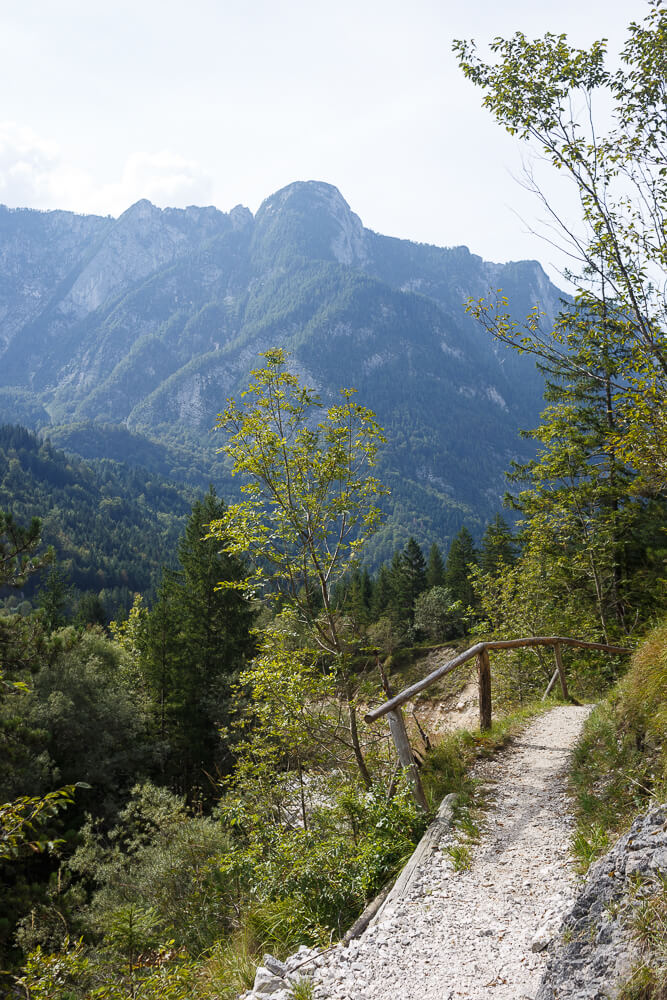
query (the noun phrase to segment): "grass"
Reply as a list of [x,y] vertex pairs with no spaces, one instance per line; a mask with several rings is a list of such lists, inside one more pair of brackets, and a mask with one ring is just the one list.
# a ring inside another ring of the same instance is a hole
[[202,966],[201,980],[203,988],[202,996],[218,997],[222,1000],[235,1000],[242,993],[252,988],[254,982],[258,951],[256,941],[250,937],[247,931],[242,931],[231,938],[217,942],[210,951]]
[[[570,780],[574,797],[577,826],[573,841],[573,850],[582,872],[607,851],[612,841],[628,830],[636,816],[667,797],[667,621],[652,631],[634,654],[629,670],[587,720],[582,737],[574,753]],[[644,882],[633,889],[630,899],[632,931],[643,956],[618,994],[619,1000],[667,1000],[667,878],[663,876],[650,883]]]
[[445,851],[451,859],[455,871],[460,872],[468,870],[472,867],[472,853],[469,847],[464,844],[454,844],[446,847]]
[[612,690],[607,698],[593,710],[585,725],[581,740],[575,749],[571,774],[571,785],[575,798],[577,825],[573,848],[582,872],[586,871],[591,862],[605,853],[610,842],[628,829],[636,815],[644,811],[652,800],[667,797],[667,623],[653,631],[636,652],[626,675]]
[[291,990],[291,994],[294,1000],[313,1000],[314,994],[314,984],[312,980],[305,976],[301,976],[292,983]]

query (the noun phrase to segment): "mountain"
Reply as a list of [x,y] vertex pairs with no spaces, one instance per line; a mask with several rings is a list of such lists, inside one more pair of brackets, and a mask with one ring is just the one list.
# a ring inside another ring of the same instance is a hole
[[[537,302],[549,317],[556,313],[560,294],[535,261],[491,265],[462,247],[441,248],[383,236],[366,229],[334,186],[313,181],[294,183],[266,199],[255,216],[240,205],[227,214],[213,208],[161,209],[141,200],[117,219],[0,207],[0,421],[19,422],[53,436],[60,446],[76,451],[83,437],[89,454],[104,457],[130,431],[139,452],[162,447],[160,472],[189,480],[205,478],[219,441],[209,432],[227,397],[239,392],[262,351],[277,345],[290,351],[293,368],[328,400],[340,386],[356,386],[361,401],[375,410],[389,437],[379,472],[393,490],[388,524],[376,545],[375,559],[383,558],[408,534],[445,543],[464,521],[477,532],[496,510],[504,488],[503,473],[512,458],[525,457],[527,444],[518,440],[518,428],[533,425],[540,408],[542,383],[531,361],[497,346],[465,312],[463,301],[501,287],[520,318]],[[234,489],[218,460],[214,481],[224,496]],[[124,458],[145,465],[130,446]]]

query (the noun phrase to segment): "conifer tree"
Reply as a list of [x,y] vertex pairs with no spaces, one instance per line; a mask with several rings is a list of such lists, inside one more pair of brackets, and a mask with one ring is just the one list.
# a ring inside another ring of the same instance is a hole
[[442,586],[444,582],[444,563],[440,549],[436,543],[433,543],[430,549],[426,570],[426,585],[428,589],[438,586]]
[[73,594],[73,589],[61,567],[54,563],[50,568],[45,582],[38,593],[38,604],[44,616],[44,624],[47,631],[51,632],[65,625],[68,619],[68,607]]
[[475,601],[475,595],[469,576],[471,568],[477,564],[477,554],[472,536],[464,525],[452,541],[445,565],[445,586],[449,588],[455,601],[460,601],[464,607],[474,606]]
[[479,563],[481,570],[486,573],[496,573],[503,567],[510,567],[517,561],[518,547],[507,522],[500,514],[496,514],[493,520],[488,524],[481,541]]
[[377,620],[390,609],[392,588],[391,583],[391,572],[389,566],[385,563],[380,567],[374,584],[371,607],[371,611],[373,620]]
[[253,614],[250,604],[236,588],[219,588],[220,582],[237,582],[245,572],[239,558],[220,550],[220,539],[209,536],[209,524],[223,516],[226,506],[211,487],[203,500],[195,503],[178,550],[179,569],[165,571],[157,602],[148,618],[145,664],[154,692],[161,736],[169,743],[170,765],[180,790],[190,792],[203,774],[224,765],[224,749],[217,730],[227,721],[230,687],[252,649],[251,629]]

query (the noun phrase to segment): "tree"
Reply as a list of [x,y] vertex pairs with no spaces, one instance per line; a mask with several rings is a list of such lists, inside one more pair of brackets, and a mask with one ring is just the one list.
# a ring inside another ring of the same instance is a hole
[[209,526],[224,517],[227,508],[211,487],[203,499],[195,503],[178,548],[179,568],[164,570],[157,601],[145,620],[140,662],[151,692],[157,725],[164,752],[168,753],[170,776],[180,790],[190,793],[205,772],[210,772],[223,765],[224,746],[218,732],[227,722],[231,686],[253,650],[251,631],[254,615],[252,606],[235,585],[244,579],[244,567],[237,556],[221,550],[220,539],[210,535]]
[[440,549],[436,543],[433,543],[430,549],[426,570],[426,585],[428,589],[438,586],[442,586],[444,579],[444,564]]
[[390,605],[392,589],[391,582],[391,572],[389,566],[385,563],[380,568],[378,572],[373,590],[373,594],[371,608],[372,617],[375,622],[387,611]]
[[38,518],[33,518],[28,528],[18,525],[9,512],[0,511],[0,588],[8,586],[16,588],[23,586],[27,578],[51,558],[50,552],[38,559],[36,554],[41,538],[41,523]]
[[496,514],[495,518],[488,524],[481,541],[479,557],[479,565],[483,572],[494,573],[501,571],[503,567],[510,567],[515,563],[518,555],[518,545],[505,519],[500,514]]
[[392,559],[389,572],[390,576],[390,592],[389,609],[392,620],[400,627],[412,626],[414,619],[414,607],[416,599],[426,586],[426,564],[421,549],[412,536],[402,551],[396,550]]
[[107,622],[107,613],[103,602],[98,594],[92,591],[85,591],[80,597],[78,601],[74,623],[79,626],[95,625],[104,626]]
[[413,609],[416,598],[426,589],[426,563],[421,548],[413,537],[410,537],[403,552],[404,572],[408,587]]
[[59,565],[53,564],[50,569],[44,584],[39,590],[38,603],[43,615],[45,628],[49,633],[64,626],[67,621],[67,609],[73,595],[73,588],[68,582],[65,574]]
[[475,604],[475,595],[470,580],[470,572],[472,567],[477,564],[477,554],[472,536],[464,525],[452,541],[445,565],[445,586],[449,588],[455,600],[460,601],[465,608]]
[[463,634],[463,607],[460,600],[455,600],[451,591],[448,587],[436,586],[419,595],[415,607],[415,626],[427,635],[434,642],[442,641]]
[[[485,91],[484,103],[507,130],[529,144],[534,143],[544,158],[573,181],[580,201],[580,223],[559,217],[537,185],[532,183],[563,237],[563,244],[580,271],[576,278],[587,306],[595,302],[601,314],[611,299],[622,319],[621,336],[631,344],[628,365],[616,387],[623,402],[622,417],[630,432],[625,438],[626,458],[636,467],[647,472],[647,482],[664,487],[667,471],[664,398],[667,387],[667,302],[663,281],[667,252],[667,234],[663,221],[667,198],[667,120],[664,114],[667,71],[667,11],[660,0],[652,0],[643,24],[631,23],[618,71],[606,67],[605,42],[595,42],[588,51],[568,46],[565,36],[550,34],[531,42],[520,31],[510,39],[497,38],[490,47],[499,59],[493,66],[480,60],[474,42],[455,41],[454,47],[465,75]],[[501,291],[499,300],[471,305],[484,324],[504,342],[552,361],[557,357],[574,368],[563,336],[541,332],[537,308],[523,329],[510,321]],[[610,127],[605,133],[596,110],[598,100],[610,108]],[[584,359],[579,357],[578,368],[591,372]],[[619,335],[617,330],[604,330],[605,336]]]
[[320,399],[287,370],[284,351],[276,349],[264,353],[265,367],[252,371],[250,387],[243,393],[241,403],[231,400],[215,425],[232,435],[223,449],[233,462],[233,473],[246,477],[242,489],[246,499],[229,507],[223,517],[211,524],[211,534],[222,541],[227,552],[248,557],[254,569],[244,583],[248,590],[271,584],[273,596],[292,606],[321,649],[337,657],[348,711],[350,738],[363,782],[371,784],[359,739],[352,680],[345,663],[351,641],[331,600],[332,587],[351,570],[366,539],[378,525],[382,515],[375,501],[386,491],[370,472],[384,438],[372,412],[354,401],[354,389],[341,389],[341,403],[328,407],[324,413]]

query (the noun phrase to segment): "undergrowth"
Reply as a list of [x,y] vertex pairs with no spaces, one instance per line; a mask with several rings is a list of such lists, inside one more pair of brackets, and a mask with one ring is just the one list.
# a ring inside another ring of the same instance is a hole
[[667,798],[667,622],[653,631],[636,651],[627,674],[592,712],[585,725],[582,737],[574,752],[571,783],[575,796],[578,823],[573,848],[583,871],[607,850],[609,842],[628,829],[636,815],[648,807],[650,800]]
[[[573,850],[582,873],[609,849],[612,842],[629,828],[636,816],[650,808],[653,803],[667,800],[667,621],[651,632],[635,653],[627,673],[590,715],[573,756],[571,784],[574,793],[577,821]],[[620,1000],[667,1000],[667,886],[664,877],[652,886],[643,885],[640,892],[632,893],[632,928],[643,957],[618,995]]]
[[[265,950],[283,958],[302,944],[325,948],[352,924],[369,900],[397,876],[444,796],[453,791],[458,796],[453,821],[458,841],[453,861],[462,869],[470,864],[484,804],[481,791],[471,772],[475,762],[506,746],[530,717],[545,708],[538,702],[496,722],[488,733],[460,731],[448,735],[429,753],[421,773],[431,813],[425,814],[416,808],[406,780],[400,779],[392,797],[382,785],[366,790],[353,781],[340,785],[326,806],[311,809],[307,828],[282,824],[261,813],[246,787],[223,798],[215,818],[197,821],[169,807],[168,794],[138,787],[125,825],[108,844],[98,843],[93,830],[76,856],[79,865],[97,860],[100,850],[109,863],[96,866],[98,880],[91,904],[79,909],[77,918],[83,929],[95,918],[96,937],[74,945],[70,939],[61,942],[59,952],[50,954],[36,941],[20,982],[32,1000],[81,1000],[85,998],[161,1000],[231,1000],[252,986],[256,966]],[[149,844],[136,836],[129,854],[116,850],[134,831],[131,821],[139,808],[150,818],[157,831]],[[110,929],[123,918],[123,947],[109,951]],[[157,951],[151,936],[162,928],[169,939],[167,947]],[[197,922],[200,912],[209,931],[207,938]],[[125,924],[132,917],[131,935]]]

